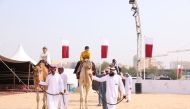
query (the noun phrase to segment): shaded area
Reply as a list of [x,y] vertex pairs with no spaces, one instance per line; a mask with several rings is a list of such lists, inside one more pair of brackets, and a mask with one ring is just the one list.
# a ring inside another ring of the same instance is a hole
[[[22,89],[23,87],[23,85],[16,76],[17,75],[24,83],[25,84],[29,86],[29,85],[33,85],[33,77],[32,72],[31,74],[33,64],[29,61],[18,61],[10,59],[7,58],[0,55],[0,61],[1,59],[0,64],[0,88],[1,90],[14,89]],[[16,75],[13,74],[14,71]],[[12,70],[13,72],[10,71]]]

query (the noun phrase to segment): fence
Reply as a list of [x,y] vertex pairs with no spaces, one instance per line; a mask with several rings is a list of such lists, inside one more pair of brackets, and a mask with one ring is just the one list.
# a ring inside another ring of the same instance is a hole
[[[190,80],[141,80],[142,86],[142,93],[166,93],[181,94],[190,94]],[[133,80],[133,83],[132,92],[135,92],[135,86],[136,80]]]

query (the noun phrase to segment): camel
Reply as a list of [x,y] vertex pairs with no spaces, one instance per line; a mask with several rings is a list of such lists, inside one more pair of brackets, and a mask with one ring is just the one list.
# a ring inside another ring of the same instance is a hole
[[[37,95],[36,97],[37,105],[37,109],[39,109],[39,99],[40,101],[39,92],[40,88],[39,83],[40,81],[44,81],[44,83],[48,74],[48,70],[45,65],[45,63],[41,62],[40,63],[36,65],[33,69],[34,77],[33,75],[34,81],[34,87]],[[42,109],[47,109],[47,96],[45,92],[43,92],[43,105]],[[46,90],[48,88],[45,86],[41,87],[44,89],[42,90]]]
[[[93,63],[89,60],[84,60],[82,64],[82,68],[80,74],[79,81],[80,97],[80,109],[88,109],[88,100],[87,102],[88,98],[88,93],[92,87],[92,74],[96,73],[95,72],[95,64]],[[84,93],[85,91],[85,95],[84,97]],[[85,99],[85,104],[84,102]]]

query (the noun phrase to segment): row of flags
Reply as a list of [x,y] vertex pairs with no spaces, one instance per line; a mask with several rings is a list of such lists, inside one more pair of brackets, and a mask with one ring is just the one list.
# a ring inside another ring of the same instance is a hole
[[[62,58],[69,58],[69,42],[67,41],[63,41],[62,48]],[[105,42],[101,45],[101,58],[107,58],[108,54],[108,45],[107,41]]]
[[[147,58],[151,58],[152,57],[153,43],[153,39],[148,37],[145,37],[145,57]],[[69,42],[67,41],[63,41],[62,48],[62,58],[69,58]],[[104,41],[101,46],[101,58],[107,58],[108,54],[108,50],[109,46],[108,48],[108,42],[106,41]]]
[[[145,44],[145,58],[152,58],[153,44],[153,38],[147,37],[146,36],[144,40]],[[178,65],[177,68],[177,77],[181,77],[179,76],[181,75],[183,70],[183,66],[182,65]]]
[[[145,58],[152,58],[153,44],[153,38],[147,37],[146,36],[144,40],[145,52]],[[62,48],[62,58],[69,58],[69,42],[67,41],[63,41]],[[109,46],[107,41],[104,41],[101,46],[101,58],[104,59],[102,58],[107,58],[108,54],[108,50]],[[182,66],[180,65],[178,65],[177,70],[177,75],[179,76],[182,70]]]

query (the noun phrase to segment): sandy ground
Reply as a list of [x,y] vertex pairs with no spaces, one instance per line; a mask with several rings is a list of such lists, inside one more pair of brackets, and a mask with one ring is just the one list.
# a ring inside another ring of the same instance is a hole
[[[133,98],[131,102],[129,103],[122,101],[118,106],[117,104],[117,109],[190,109],[190,95],[186,95],[170,94],[133,94]],[[36,109],[36,103],[35,99],[36,95],[35,93],[18,93],[11,95],[4,94],[0,93],[0,109]],[[79,93],[73,93],[69,95],[69,109],[79,109]],[[102,109],[102,107],[101,106],[97,106],[98,102],[98,97],[96,93],[92,92],[91,92],[89,96],[89,109]],[[39,103],[42,104],[42,102]]]

